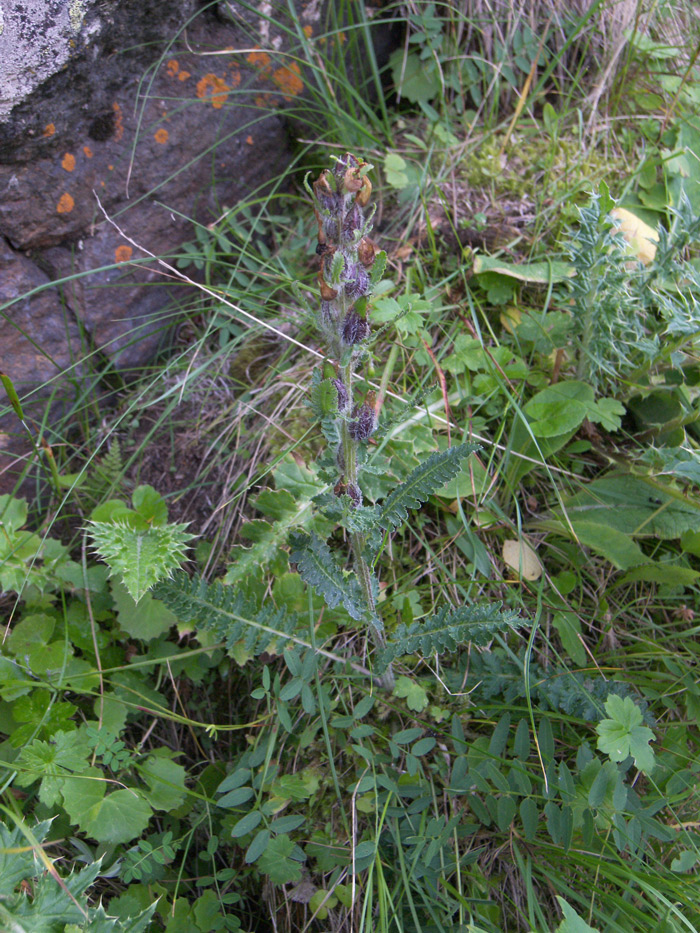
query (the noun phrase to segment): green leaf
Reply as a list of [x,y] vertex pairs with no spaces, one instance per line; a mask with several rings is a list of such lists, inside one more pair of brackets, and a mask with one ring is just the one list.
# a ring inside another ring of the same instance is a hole
[[37,739],[21,750],[16,762],[20,770],[15,779],[15,783],[20,786],[28,786],[38,779],[42,779],[39,794],[41,801],[48,806],[53,806],[59,799],[64,779],[74,773],[87,770],[87,761],[89,750],[86,740],[81,732],[57,730],[49,742]]
[[315,535],[294,534],[291,539],[292,549],[289,560],[295,564],[302,579],[321,593],[329,607],[334,608],[341,604],[355,621],[363,619],[368,613],[359,585],[354,577],[346,577],[338,566],[328,546]]
[[186,769],[164,754],[152,754],[139,769],[141,776],[149,786],[149,790],[144,792],[145,797],[154,809],[166,810],[171,811],[177,809],[184,801],[186,796],[185,787]]
[[161,599],[175,614],[179,619],[196,623],[197,629],[211,634],[214,640],[222,640],[228,653],[234,653],[240,641],[248,654],[259,654],[274,647],[281,652],[298,625],[297,617],[283,609],[278,609],[268,600],[259,608],[250,601],[240,589],[234,589],[218,583],[208,584],[201,579],[190,580],[185,573],[176,573],[171,580],[161,581],[154,591],[155,597]]
[[246,579],[246,577],[271,563],[286,544],[291,529],[300,524],[311,515],[311,499],[305,496],[295,497],[288,489],[268,490],[261,491],[253,504],[262,512],[274,520],[272,524],[262,520],[256,520],[245,523],[239,533],[255,543],[249,548],[237,547],[233,554],[233,562],[228,568],[224,579],[227,584],[234,585]]
[[154,488],[149,485],[140,485],[134,491],[132,497],[132,503],[135,511],[151,526],[161,526],[166,524],[168,512],[166,504],[162,497]]
[[[624,570],[651,562],[637,544],[627,534],[603,524],[575,519],[571,523],[575,540],[607,559],[618,569]],[[540,523],[541,527],[558,533],[566,537],[572,537],[571,527],[565,522],[546,520]]]
[[113,792],[91,807],[80,824],[81,829],[100,843],[115,845],[128,842],[137,837],[145,830],[152,814],[152,809],[140,793],[129,789],[121,789]]
[[27,501],[24,499],[16,498],[10,495],[4,494],[0,496],[0,528],[4,528],[11,536],[25,525],[27,518]]
[[587,662],[587,655],[580,637],[582,633],[581,623],[576,613],[568,611],[557,610],[552,613],[552,624],[559,635],[564,649],[576,665],[583,667]]
[[459,473],[462,467],[462,461],[472,453],[479,449],[478,445],[470,444],[462,444],[433,454],[411,472],[406,481],[395,488],[382,504],[379,524],[386,529],[398,527],[408,516],[408,509],[416,509],[433,494]]
[[119,626],[129,637],[150,641],[168,632],[171,627],[177,623],[177,617],[159,600],[155,599],[147,593],[142,596],[140,600],[136,602],[125,585],[115,580],[111,586]]
[[595,405],[593,388],[585,383],[574,381],[566,381],[550,386],[536,394],[526,405],[524,410],[528,417],[532,433],[538,438],[551,438],[578,429]]
[[421,712],[428,706],[429,700],[426,690],[416,681],[406,676],[398,676],[392,695],[406,699],[408,708],[415,712]]
[[231,831],[232,838],[238,838],[248,834],[258,827],[262,819],[262,815],[260,811],[256,810],[252,810],[235,823]]
[[306,466],[297,462],[291,454],[287,454],[279,463],[273,472],[276,488],[287,490],[296,500],[303,499],[310,500],[317,494],[323,491],[326,485],[319,481]]
[[99,806],[105,795],[107,784],[104,774],[98,767],[91,767],[78,776],[66,778],[63,782],[61,790],[64,807],[72,823],[84,828],[85,824],[91,819],[90,815],[95,807]]
[[301,879],[302,871],[300,862],[290,857],[297,847],[287,834],[280,834],[270,840],[258,861],[258,868],[269,877],[270,881],[275,884],[296,883]]
[[309,392],[309,405],[313,414],[316,419],[320,420],[329,415],[336,415],[338,412],[338,390],[331,379],[325,379],[313,385]]
[[381,280],[385,270],[387,262],[387,253],[383,250],[381,250],[376,253],[370,274],[370,287],[373,289]]
[[685,531],[700,531],[700,509],[691,502],[681,500],[664,492],[644,478],[627,474],[607,475],[588,484],[577,494],[564,500],[564,506],[567,515],[575,525],[578,518],[597,525],[604,525],[634,537],[655,537],[663,539],[680,538]]
[[563,912],[564,918],[557,928],[555,933],[600,933],[597,929],[590,927],[563,898],[557,896],[557,900]]
[[409,178],[405,171],[407,164],[401,156],[396,153],[390,153],[385,156],[384,163],[384,170],[387,183],[392,187],[399,190],[409,186]]
[[550,285],[560,283],[576,275],[575,270],[571,264],[561,261],[554,260],[550,262],[512,263],[500,259],[479,254],[474,259],[474,274],[479,275],[486,273],[496,273],[532,284]]
[[424,657],[450,650],[454,650],[464,644],[471,643],[478,646],[486,645],[496,634],[514,629],[528,623],[511,610],[502,610],[498,603],[493,605],[463,606],[455,609],[445,606],[432,616],[425,620],[414,622],[410,625],[399,625],[384,649],[377,652],[376,670],[380,675],[399,656],[420,651]]
[[179,567],[186,556],[187,543],[193,536],[186,532],[186,524],[173,524],[150,527],[143,531],[134,530],[126,521],[120,520],[113,522],[90,522],[89,533],[92,538],[96,552],[109,566],[113,576],[120,577],[136,602],[157,582],[171,575],[173,570]]
[[440,76],[434,61],[424,61],[416,54],[410,52],[407,56],[401,48],[393,53],[389,60],[392,72],[392,78],[398,94],[413,103],[428,102],[436,97],[441,87]]
[[597,744],[598,749],[604,753],[614,762],[622,762],[631,755],[638,769],[648,774],[652,773],[655,762],[655,755],[649,744],[654,738],[653,731],[642,725],[643,720],[642,713],[630,697],[621,697],[613,694],[608,697],[604,707],[610,718],[602,720],[595,729],[599,736]]
[[593,406],[589,408],[587,416],[589,421],[600,424],[604,430],[613,432],[619,430],[622,424],[622,419],[626,410],[624,405],[620,402],[611,398],[601,398],[596,401]]
[[257,834],[246,851],[245,858],[245,862],[249,864],[256,862],[264,853],[271,839],[271,832],[267,829],[262,829]]

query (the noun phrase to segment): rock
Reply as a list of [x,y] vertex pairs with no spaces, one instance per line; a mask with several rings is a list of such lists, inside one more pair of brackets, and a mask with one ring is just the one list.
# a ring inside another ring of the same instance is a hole
[[[4,21],[0,26],[0,60],[9,63],[0,79],[0,277],[12,283],[1,290],[3,368],[28,390],[49,382],[56,389],[57,368],[66,370],[62,393],[66,405],[74,394],[69,367],[97,352],[122,370],[141,367],[150,360],[179,309],[192,295],[149,255],[174,255],[193,237],[192,219],[206,225],[282,173],[292,156],[286,108],[298,101],[315,75],[299,63],[299,48],[286,51],[293,36],[320,31],[320,3],[295,1],[297,19],[289,19],[289,7],[260,0],[257,9],[231,2],[205,7],[193,0],[14,0],[3,5]],[[15,354],[15,316],[32,323],[31,339],[38,341],[65,335],[63,347]],[[0,432],[13,425],[12,413],[0,419]],[[56,281],[55,288],[30,294],[40,281],[44,286]]]

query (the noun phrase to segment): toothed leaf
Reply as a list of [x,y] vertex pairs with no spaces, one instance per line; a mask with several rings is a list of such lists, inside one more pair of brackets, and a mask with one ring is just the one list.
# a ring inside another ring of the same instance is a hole
[[471,605],[455,608],[444,606],[437,613],[425,620],[417,621],[409,625],[399,625],[386,647],[379,652],[375,662],[375,669],[378,674],[383,673],[392,662],[401,655],[419,653],[425,657],[432,654],[452,650],[469,643],[482,647],[497,634],[527,624],[527,620],[520,618],[514,610],[502,610],[500,604],[489,605]]
[[478,449],[477,445],[466,443],[433,454],[411,472],[408,478],[387,497],[382,506],[379,522],[382,527],[388,529],[398,527],[408,516],[408,509],[418,508],[437,490],[459,473],[463,460]]
[[291,537],[292,551],[290,555],[290,561],[297,564],[298,572],[304,581],[315,588],[324,598],[329,607],[334,608],[341,603],[353,619],[360,620],[366,616],[367,611],[359,585],[354,578],[345,576],[335,560],[328,546],[315,535],[304,535],[298,534]]

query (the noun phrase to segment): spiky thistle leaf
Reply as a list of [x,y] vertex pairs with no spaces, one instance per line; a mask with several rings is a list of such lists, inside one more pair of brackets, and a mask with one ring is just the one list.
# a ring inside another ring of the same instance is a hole
[[459,473],[463,460],[477,449],[478,445],[466,443],[433,454],[411,472],[407,479],[392,492],[383,503],[379,522],[382,527],[388,529],[397,527],[408,517],[408,509],[418,508],[432,494]]
[[407,626],[402,624],[395,630],[389,643],[378,654],[375,664],[376,673],[382,674],[392,661],[401,655],[419,652],[424,656],[451,650],[468,643],[482,647],[498,633],[527,624],[527,620],[520,618],[514,610],[503,610],[500,604],[485,605],[471,605],[454,608],[445,606],[426,620],[414,622]]
[[187,543],[193,536],[186,531],[187,524],[164,524],[151,526],[146,529],[135,528],[129,520],[115,520],[110,522],[92,521],[88,530],[93,540],[95,551],[110,567],[111,575],[121,578],[134,600],[138,602],[148,589],[178,568],[186,557]]
[[298,572],[304,581],[315,588],[324,598],[330,609],[342,604],[353,619],[360,620],[366,616],[368,609],[364,602],[361,590],[356,578],[346,577],[338,566],[328,546],[315,535],[294,534],[291,539],[292,547],[290,561],[297,564]]

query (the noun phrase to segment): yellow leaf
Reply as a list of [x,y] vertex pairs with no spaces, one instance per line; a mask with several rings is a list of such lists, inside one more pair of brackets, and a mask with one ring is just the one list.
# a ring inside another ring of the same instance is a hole
[[536,553],[524,540],[507,539],[503,545],[503,559],[506,564],[520,574],[523,579],[530,581],[538,580],[542,573],[542,566]]
[[656,244],[659,239],[658,232],[627,209],[617,207],[610,212],[610,216],[615,222],[617,232],[621,233],[630,247],[630,252],[646,265],[650,264],[654,260],[656,253]]

